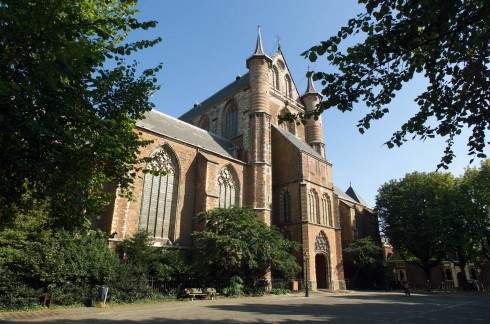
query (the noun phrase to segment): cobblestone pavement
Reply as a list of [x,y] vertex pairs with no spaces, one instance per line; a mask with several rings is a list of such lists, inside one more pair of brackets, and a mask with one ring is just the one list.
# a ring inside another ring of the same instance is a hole
[[25,312],[0,313],[0,322],[14,322],[73,323],[126,323],[285,323],[322,323],[327,322],[346,323],[490,323],[490,295],[477,293],[443,293],[439,292],[429,295],[422,293],[414,293],[408,298],[400,292],[320,292],[310,294],[309,299],[300,294],[230,299],[170,302],[120,306],[104,308],[81,308],[48,310]]

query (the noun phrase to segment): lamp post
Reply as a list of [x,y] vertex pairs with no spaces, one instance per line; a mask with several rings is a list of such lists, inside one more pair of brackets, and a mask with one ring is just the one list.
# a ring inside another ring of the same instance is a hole
[[305,297],[309,297],[309,279],[308,275],[309,269],[309,253],[307,252],[304,253],[305,265]]
[[396,267],[394,267],[392,271],[393,271],[393,275],[395,287],[393,288],[396,289],[398,288],[398,282],[396,274]]

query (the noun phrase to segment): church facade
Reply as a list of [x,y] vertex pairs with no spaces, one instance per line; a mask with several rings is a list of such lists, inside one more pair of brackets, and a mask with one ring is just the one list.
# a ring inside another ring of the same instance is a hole
[[132,201],[118,196],[114,202],[109,214],[99,225],[114,235],[114,242],[130,237],[138,230],[147,231],[154,239],[156,246],[169,246],[192,249],[193,215],[214,208],[227,208],[234,205],[246,206],[254,210],[265,223],[279,227],[285,236],[301,244],[301,252],[296,256],[303,267],[303,277],[307,273],[313,289],[344,289],[345,285],[342,259],[341,226],[338,194],[333,190],[332,165],[327,159],[322,130],[321,120],[309,119],[307,124],[279,123],[279,115],[313,110],[322,99],[310,78],[305,92],[300,94],[291,77],[284,57],[280,49],[271,57],[264,53],[259,31],[255,52],[245,61],[249,71],[177,119],[156,111],[147,112],[145,119],[137,123],[136,130],[143,139],[153,140],[152,144],[141,149],[141,155],[156,158],[145,168],[168,171],[165,176],[140,173],[135,182]]

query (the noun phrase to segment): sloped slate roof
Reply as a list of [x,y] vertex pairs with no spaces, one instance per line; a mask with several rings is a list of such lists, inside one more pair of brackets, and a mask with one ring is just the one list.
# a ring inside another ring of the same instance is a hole
[[351,197],[339,188],[338,187],[334,185],[334,192],[339,198],[350,201],[356,203],[352,197]]
[[349,187],[346,192],[346,194],[350,196],[351,198],[360,204],[364,206],[368,207],[368,205],[363,199],[352,187],[353,186],[349,186]]
[[315,88],[313,83],[312,76],[308,77],[308,83],[307,88],[304,94],[302,95],[304,96],[308,94],[313,94],[320,95],[316,89]]
[[179,120],[155,110],[145,113],[145,119],[141,120],[136,123],[136,126],[176,139],[221,155],[227,157],[234,159],[233,152],[234,147],[233,143],[223,138],[187,123]]
[[192,108],[178,118],[179,119],[184,121],[188,121],[192,119],[197,116],[202,114],[214,105],[221,102],[235,93],[245,88],[249,87],[249,73],[246,74],[226,86],[202,102],[198,108]]
[[300,150],[309,154],[319,159],[324,160],[325,160],[323,156],[322,156],[309,145],[305,142],[300,139],[289,132],[281,128],[274,125],[271,126],[278,131],[290,142]]

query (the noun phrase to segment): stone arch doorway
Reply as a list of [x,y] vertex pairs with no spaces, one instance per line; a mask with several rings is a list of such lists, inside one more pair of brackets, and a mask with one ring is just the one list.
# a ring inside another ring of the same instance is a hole
[[315,269],[316,275],[317,289],[331,289],[330,284],[331,280],[330,261],[330,249],[327,237],[322,230],[316,237],[315,246]]
[[329,288],[329,284],[328,286],[329,281],[327,277],[327,271],[328,267],[327,263],[326,258],[323,254],[316,254],[315,259],[316,280],[318,289],[325,289]]

